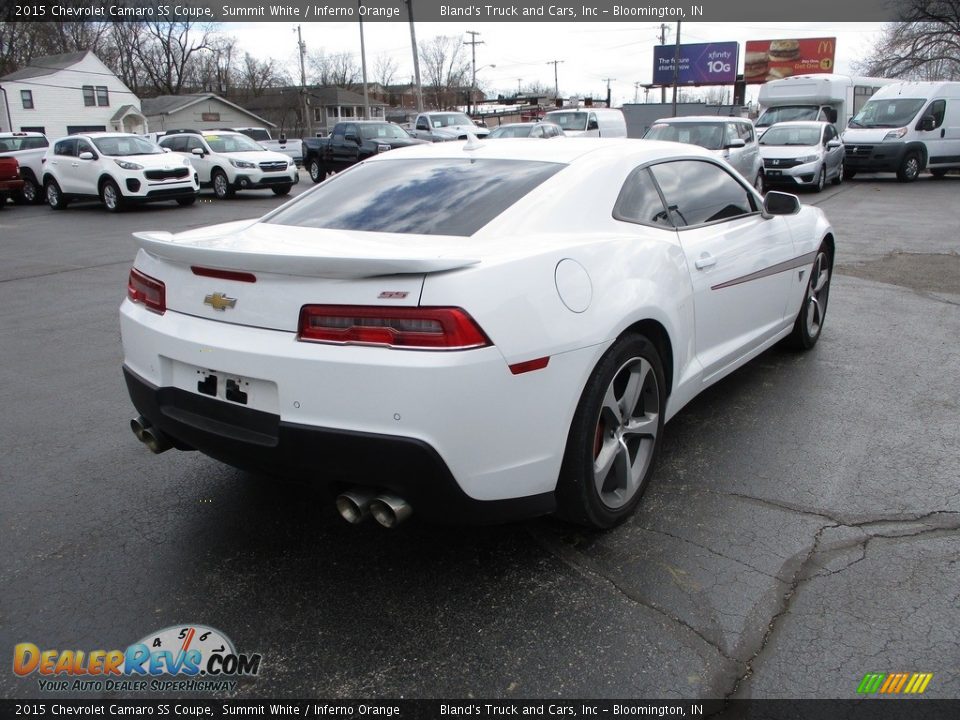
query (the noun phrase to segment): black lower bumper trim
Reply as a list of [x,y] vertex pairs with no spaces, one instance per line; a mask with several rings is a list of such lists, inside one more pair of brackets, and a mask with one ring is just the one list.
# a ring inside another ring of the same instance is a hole
[[257,472],[332,483],[345,487],[362,486],[391,491],[407,500],[417,515],[436,522],[475,523],[498,523],[549,514],[555,510],[555,494],[547,493],[512,499],[487,501],[475,500],[465,494],[436,450],[427,443],[410,438],[309,426],[281,421],[279,416],[170,387],[158,388],[124,367],[123,372],[131,399],[138,413],[173,440],[176,447],[183,449],[193,448],[232,466]]

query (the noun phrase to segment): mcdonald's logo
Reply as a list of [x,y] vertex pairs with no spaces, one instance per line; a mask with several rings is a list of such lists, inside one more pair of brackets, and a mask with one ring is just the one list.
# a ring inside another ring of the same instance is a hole
[[818,54],[824,54],[828,53],[833,54],[834,50],[834,46],[833,39],[829,39],[825,40],[821,40],[818,44]]
[[878,673],[866,673],[856,691],[859,694],[923,694],[933,677],[933,673],[894,673],[890,674]]

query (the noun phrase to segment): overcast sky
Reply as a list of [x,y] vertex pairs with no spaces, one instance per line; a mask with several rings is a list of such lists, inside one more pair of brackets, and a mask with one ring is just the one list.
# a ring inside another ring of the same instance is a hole
[[[515,94],[518,85],[537,81],[551,88],[554,83],[554,67],[547,61],[562,60],[557,69],[561,95],[581,94],[605,97],[605,78],[616,78],[611,83],[614,105],[634,101],[634,82],[651,83],[653,47],[659,43],[659,23],[600,23],[528,22],[478,23],[461,22],[439,23],[424,22],[415,24],[418,42],[440,34],[468,40],[467,30],[476,30],[484,44],[477,46],[478,85],[489,93]],[[836,73],[851,74],[851,62],[868,54],[883,24],[877,23],[758,23],[751,25],[733,23],[684,22],[681,28],[681,43],[740,41],[740,73],[743,68],[743,44],[748,40],[813,37],[837,37]],[[292,77],[299,80],[295,24],[271,23],[223,23],[222,31],[237,37],[243,49],[260,58],[275,57],[286,65]],[[413,75],[409,25],[405,22],[366,22],[364,32],[369,78],[372,82],[376,56],[383,54],[395,58],[399,66],[396,82],[407,82]],[[310,23],[301,26],[308,51],[351,52],[359,65],[360,55],[359,23]],[[668,44],[673,42],[676,23],[668,23]],[[643,102],[643,88],[639,89],[639,100]],[[469,59],[469,47],[463,49]]]

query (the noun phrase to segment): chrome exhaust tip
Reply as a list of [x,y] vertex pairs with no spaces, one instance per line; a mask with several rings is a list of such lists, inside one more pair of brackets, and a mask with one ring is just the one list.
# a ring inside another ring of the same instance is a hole
[[340,494],[336,499],[336,507],[341,516],[348,522],[352,524],[358,524],[364,521],[370,513],[370,506],[375,496],[373,492],[361,489],[352,489]]
[[155,428],[149,427],[143,430],[142,441],[152,453],[157,454],[162,453],[174,447],[168,437]]
[[151,424],[142,415],[130,420],[131,430],[140,442],[145,442],[144,434],[146,430]]
[[370,511],[376,521],[385,528],[394,528],[409,518],[412,514],[412,507],[404,499],[388,494],[380,494],[370,503]]

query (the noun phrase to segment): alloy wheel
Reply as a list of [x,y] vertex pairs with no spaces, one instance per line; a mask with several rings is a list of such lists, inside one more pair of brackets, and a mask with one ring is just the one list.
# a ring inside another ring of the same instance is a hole
[[807,333],[810,338],[816,338],[820,331],[824,320],[829,289],[830,269],[826,254],[821,251],[817,256],[812,270],[808,288],[805,312],[805,320]]

